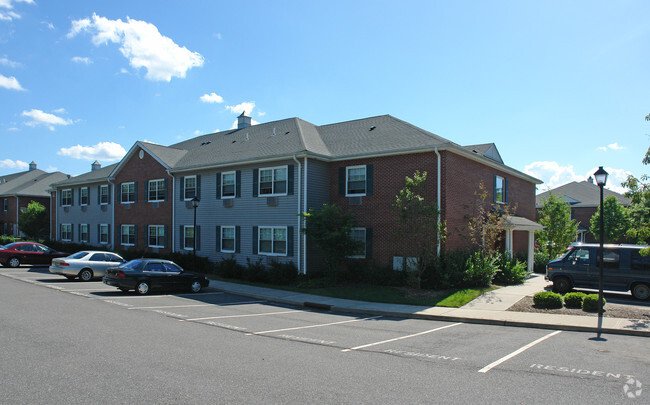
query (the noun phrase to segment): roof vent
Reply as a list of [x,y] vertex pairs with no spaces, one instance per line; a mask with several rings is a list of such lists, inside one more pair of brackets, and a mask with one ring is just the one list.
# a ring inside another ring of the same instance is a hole
[[374,131],[372,130],[376,129],[376,125],[375,127],[374,125],[370,127],[369,131]]
[[237,128],[240,129],[252,126],[251,125],[251,117],[245,115],[245,111],[243,111],[241,115],[237,118],[238,121]]
[[203,142],[202,141],[201,146],[210,144],[212,142],[210,141],[205,141],[207,142]]
[[101,165],[96,159],[91,165],[91,171],[95,171],[96,170],[101,169]]
[[29,171],[32,171],[37,169],[37,165],[33,160],[29,165]]

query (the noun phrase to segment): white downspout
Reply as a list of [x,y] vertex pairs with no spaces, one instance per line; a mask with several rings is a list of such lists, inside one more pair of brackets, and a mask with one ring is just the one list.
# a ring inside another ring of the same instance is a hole
[[[55,229],[50,231],[50,236],[51,240],[56,240],[56,231],[58,228],[58,208],[57,203],[58,191],[59,190],[55,191],[56,195],[56,197],[54,197],[54,201],[52,201],[52,193],[51,196],[51,217],[52,215],[52,209],[54,212],[55,222]],[[51,226],[51,219],[50,221],[50,228]],[[54,207],[54,211],[53,208],[52,207]]]
[[[440,224],[441,216],[441,156],[439,152],[437,147],[435,147],[434,152],[437,157],[437,204],[438,208],[437,219],[438,224]],[[437,235],[437,255],[440,256],[441,246],[441,240],[440,235]]]
[[[171,197],[170,197],[172,201],[172,215],[171,238],[171,253],[175,252],[175,241],[174,237],[175,223],[175,200],[176,202],[175,195],[175,178],[170,172],[168,168],[166,171],[168,175],[172,178],[172,190]],[[148,230],[144,231],[148,233]]]
[[301,215],[301,194],[302,196],[301,177],[302,165],[295,155],[293,155],[293,159],[298,165],[298,186],[297,207],[298,217],[297,222],[298,228],[296,233],[297,237],[297,254],[298,272],[300,273],[302,272],[301,265],[301,245],[300,241],[301,229],[301,223],[302,219]]
[[[116,206],[115,199],[115,184],[111,182],[111,178],[107,178],[108,183],[111,185],[111,190],[110,197],[114,200],[111,202],[109,198],[109,203],[111,206],[111,221],[113,232],[113,243],[114,241],[115,243],[115,238],[116,230],[114,216],[115,218],[115,204]],[[100,235],[98,235],[98,239],[101,246],[101,239]],[[113,248],[117,245],[114,243],[111,245]]]
[[[305,160],[304,167],[304,191],[303,195],[304,201],[303,206],[305,213],[307,210],[308,195],[307,193],[308,175],[307,177],[308,171],[308,163],[306,155],[304,159]],[[306,235],[303,234],[303,273],[306,274],[307,268],[307,242]]]

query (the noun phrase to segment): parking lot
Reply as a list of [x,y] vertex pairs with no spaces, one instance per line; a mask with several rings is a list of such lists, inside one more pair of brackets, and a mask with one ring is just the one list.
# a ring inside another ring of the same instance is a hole
[[[297,345],[315,345],[330,349],[330,356],[354,356],[358,353],[374,356],[393,356],[419,365],[428,364],[434,369],[459,370],[474,374],[479,378],[495,374],[499,379],[510,375],[544,377],[562,384],[578,381],[596,398],[607,398],[615,402],[623,398],[624,387],[637,382],[650,384],[650,353],[647,338],[624,336],[606,336],[604,341],[594,340],[593,334],[537,329],[393,318],[381,316],[363,316],[326,312],[290,307],[225,293],[209,288],[198,294],[181,293],[140,296],[133,293],[125,293],[96,281],[86,282],[73,281],[48,273],[47,268],[26,267],[15,269],[1,269],[0,274],[5,277],[74,296],[81,309],[85,300],[91,300],[129,312],[138,311],[152,317],[165,317],[167,321],[185,325],[189,328],[196,324],[235,332],[244,345],[252,339],[275,339]],[[635,390],[640,395],[649,395]]]

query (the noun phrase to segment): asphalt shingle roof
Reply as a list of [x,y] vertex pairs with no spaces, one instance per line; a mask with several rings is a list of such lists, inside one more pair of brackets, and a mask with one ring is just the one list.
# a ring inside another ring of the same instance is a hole
[[[536,195],[536,207],[541,208],[543,199],[548,197],[552,193],[555,195],[562,196],[564,200],[568,202],[573,207],[596,207],[600,205],[600,190],[599,186],[588,181],[583,181],[579,182],[572,182],[540,194]],[[604,198],[611,196],[616,197],[619,203],[625,206],[630,204],[630,199],[620,194],[604,188]]]
[[111,165],[87,172],[77,176],[71,177],[62,181],[53,184],[53,187],[57,187],[69,185],[86,184],[97,182],[106,181],[109,175],[112,171],[117,165],[117,163]]
[[45,197],[49,197],[49,190],[52,184],[68,178],[68,175],[61,172],[48,173],[38,169],[20,173],[4,183],[0,184],[0,196],[22,196]]

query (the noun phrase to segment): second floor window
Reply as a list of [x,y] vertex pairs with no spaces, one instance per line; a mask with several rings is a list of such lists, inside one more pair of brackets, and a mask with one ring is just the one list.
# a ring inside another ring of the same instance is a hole
[[287,166],[282,167],[259,169],[259,196],[268,195],[287,195]]
[[494,177],[494,201],[498,203],[507,203],[507,180],[500,176],[496,175]]
[[72,204],[72,189],[65,189],[61,191],[61,205],[64,206],[71,206]]
[[8,210],[8,198],[5,198],[3,201],[3,211],[7,212]]
[[135,201],[135,184],[134,182],[130,182],[128,183],[122,183],[121,186],[121,202],[124,203],[134,203]]
[[197,176],[185,176],[183,182],[184,180],[184,199],[186,200],[190,200],[194,198],[197,194]]
[[148,183],[148,201],[153,202],[157,202],[166,200],[166,194],[165,179],[159,179],[157,180],[150,180]]
[[222,173],[221,184],[222,189],[221,192],[221,198],[234,198],[236,194],[236,172],[228,172],[226,173]]
[[83,187],[81,188],[80,189],[80,205],[88,205],[89,201],[89,188],[87,187]]
[[101,185],[99,188],[99,202],[101,205],[105,205],[109,203],[109,186],[107,185]]
[[346,194],[348,196],[362,196],[366,194],[366,166],[352,166],[346,168],[347,174],[347,183]]

